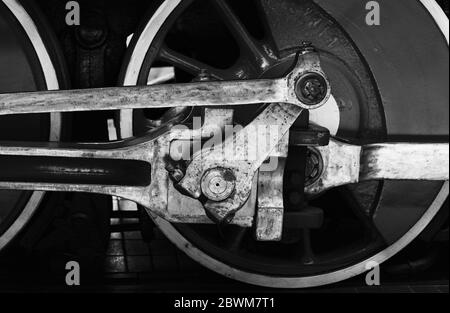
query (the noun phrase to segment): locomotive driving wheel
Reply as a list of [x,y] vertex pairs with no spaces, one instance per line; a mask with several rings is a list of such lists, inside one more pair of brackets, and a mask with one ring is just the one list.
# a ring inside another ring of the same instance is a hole
[[[293,63],[294,48],[302,41],[312,42],[319,51],[323,68],[331,81],[332,97],[319,114],[312,113],[310,120],[329,129],[336,138],[356,144],[401,140],[432,141],[448,137],[448,19],[434,1],[380,1],[382,18],[379,26],[366,25],[366,2],[357,0],[336,1],[326,0],[283,1],[275,0],[235,1],[166,0],[158,2],[138,32],[134,34],[121,79],[123,85],[146,85],[157,67],[174,68],[174,75],[168,78],[181,82],[196,80],[207,74],[210,79],[223,80],[282,77]],[[253,230],[234,226],[172,224],[154,215],[154,222],[172,242],[199,263],[228,277],[256,285],[285,288],[311,287],[337,282],[364,272],[369,261],[381,263],[396,254],[417,237],[439,211],[448,195],[448,182],[387,181],[366,183],[336,188],[307,200],[323,214],[323,223],[315,229],[289,230],[281,242],[271,243],[256,241]],[[141,135],[154,125],[162,124],[175,112],[156,110],[137,110],[120,112],[120,133],[123,138]],[[238,122],[245,123],[255,114],[247,109],[236,109]],[[286,206],[296,206],[290,195],[285,195]],[[284,175],[285,187],[296,180]],[[290,149],[288,158],[295,159],[294,149]]]
[[[56,47],[56,43],[43,20],[42,16],[34,6],[15,0],[2,0],[0,4],[0,92],[12,92],[46,90],[55,90],[65,86],[60,55]],[[45,196],[45,192],[0,191],[0,250],[10,243],[25,226],[41,204]],[[0,117],[0,140],[9,141],[59,141],[61,137],[63,119],[61,113],[49,114]]]

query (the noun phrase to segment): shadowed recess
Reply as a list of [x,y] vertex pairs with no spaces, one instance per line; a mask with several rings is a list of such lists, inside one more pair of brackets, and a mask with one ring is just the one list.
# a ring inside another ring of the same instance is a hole
[[86,185],[149,186],[151,179],[151,167],[149,163],[143,161],[104,159],[74,158],[56,157],[15,156],[0,156],[0,181],[9,182],[36,183],[71,184]]

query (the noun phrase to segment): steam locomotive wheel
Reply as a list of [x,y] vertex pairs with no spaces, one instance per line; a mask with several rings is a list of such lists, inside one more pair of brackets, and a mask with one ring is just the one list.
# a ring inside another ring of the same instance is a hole
[[[147,20],[133,38],[121,80],[124,85],[145,85],[152,69],[160,65],[175,67],[176,81],[191,81],[204,69],[217,79],[234,79],[281,76],[291,64],[293,49],[302,41],[310,41],[319,49],[324,69],[331,81],[334,104],[316,121],[333,130],[334,135],[347,141],[363,143],[410,138],[426,140],[430,138],[448,138],[448,19],[434,1],[379,1],[382,15],[381,26],[366,25],[366,2],[357,0],[335,1],[330,0],[300,1],[260,0],[242,2],[221,0],[204,1],[184,0],[165,0],[151,12]],[[272,243],[256,242],[252,230],[229,226],[220,230],[214,225],[174,225],[154,216],[154,221],[169,239],[191,257],[208,268],[231,278],[256,285],[284,288],[312,287],[337,282],[365,272],[369,260],[380,264],[399,252],[421,233],[441,208],[448,195],[448,183],[399,181],[398,182],[368,183],[334,189],[312,200],[312,204],[323,209],[325,216],[324,226],[295,240]],[[163,112],[148,110],[144,111],[125,111],[120,113],[120,131],[123,138],[140,134],[156,122],[164,120]],[[252,113],[243,110],[237,116],[243,120]]]
[[[0,92],[14,92],[59,89],[62,76],[60,72],[61,68],[54,39],[50,36],[45,24],[40,18],[39,12],[29,4],[24,4],[17,0],[1,0],[0,5]],[[36,212],[44,197],[44,192],[0,191],[0,250],[10,243],[25,226]],[[62,125],[62,117],[59,113],[50,115],[26,116],[9,116],[0,118],[0,140],[19,141],[60,141]]]

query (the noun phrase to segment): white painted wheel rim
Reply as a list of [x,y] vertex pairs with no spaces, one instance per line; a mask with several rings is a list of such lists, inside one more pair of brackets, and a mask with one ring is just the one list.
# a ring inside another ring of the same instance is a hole
[[[59,90],[59,85],[56,70],[35,23],[22,5],[16,0],[2,0],[3,2],[20,23],[33,46],[40,63],[48,90]],[[32,195],[19,216],[3,235],[0,236],[0,251],[16,237],[32,217],[43,200],[45,193],[36,191]],[[50,123],[51,123],[49,141],[59,141],[61,134],[61,114],[51,114]]]
[[[173,244],[189,256],[207,268],[232,279],[260,286],[276,288],[301,288],[321,286],[338,282],[358,275],[366,271],[366,265],[372,262],[380,264],[392,257],[404,248],[418,236],[438,213],[448,196],[449,192],[449,182],[445,182],[430,207],[420,219],[403,237],[383,251],[364,261],[344,269],[325,274],[305,277],[293,277],[271,276],[252,273],[232,267],[211,257],[201,250],[195,247],[168,222],[161,218],[153,216],[154,222]],[[139,72],[144,61],[146,53],[156,35],[168,17],[178,6],[182,0],[166,0],[158,9],[147,24],[134,49],[127,68],[124,80],[124,85],[131,86],[137,84]],[[449,20],[435,0],[420,0],[423,5],[430,13],[449,44]],[[133,111],[121,111],[120,118],[120,131],[122,138],[133,137]]]

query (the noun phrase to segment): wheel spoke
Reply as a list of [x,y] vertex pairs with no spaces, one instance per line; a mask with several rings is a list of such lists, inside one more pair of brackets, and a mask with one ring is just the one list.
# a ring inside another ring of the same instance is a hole
[[264,40],[266,44],[268,44],[271,49],[274,53],[278,54],[277,43],[275,39],[273,26],[270,21],[273,20],[273,14],[268,7],[267,1],[263,0],[257,0],[253,2],[255,2],[255,6],[258,14],[261,18],[261,23],[263,27],[264,35]]
[[213,67],[204,63],[177,52],[165,46],[160,49],[159,59],[168,63],[197,77],[202,71],[202,70],[206,70],[213,78],[220,80],[225,78],[224,72],[219,69]]
[[[339,188],[339,192],[341,196],[360,222],[364,229],[367,240],[381,239],[382,237],[374,224],[373,217],[372,203],[368,203],[373,201],[373,196],[368,196],[368,194],[373,195],[377,193],[378,183],[374,184],[375,183],[366,183],[367,187],[362,191],[358,192],[358,194],[356,190],[353,190],[349,187],[345,187]],[[372,199],[363,199],[368,197]]]
[[264,30],[264,41],[268,43],[274,51],[283,55],[284,51],[289,54],[291,49],[302,41],[312,41],[317,47],[317,43],[323,41],[323,35],[330,26],[315,1],[290,1],[268,0],[255,0],[256,7]]
[[234,252],[238,251],[242,244],[246,235],[248,232],[248,228],[238,227],[239,228],[234,228],[228,232],[227,233],[226,245],[229,251],[234,251]]
[[271,61],[264,49],[262,44],[258,43],[249,33],[244,25],[225,1],[226,0],[212,0],[213,3],[221,17],[235,39],[238,43],[241,50],[241,55],[245,52],[253,56],[251,61],[256,62],[258,66],[264,69],[268,67],[271,63]]

